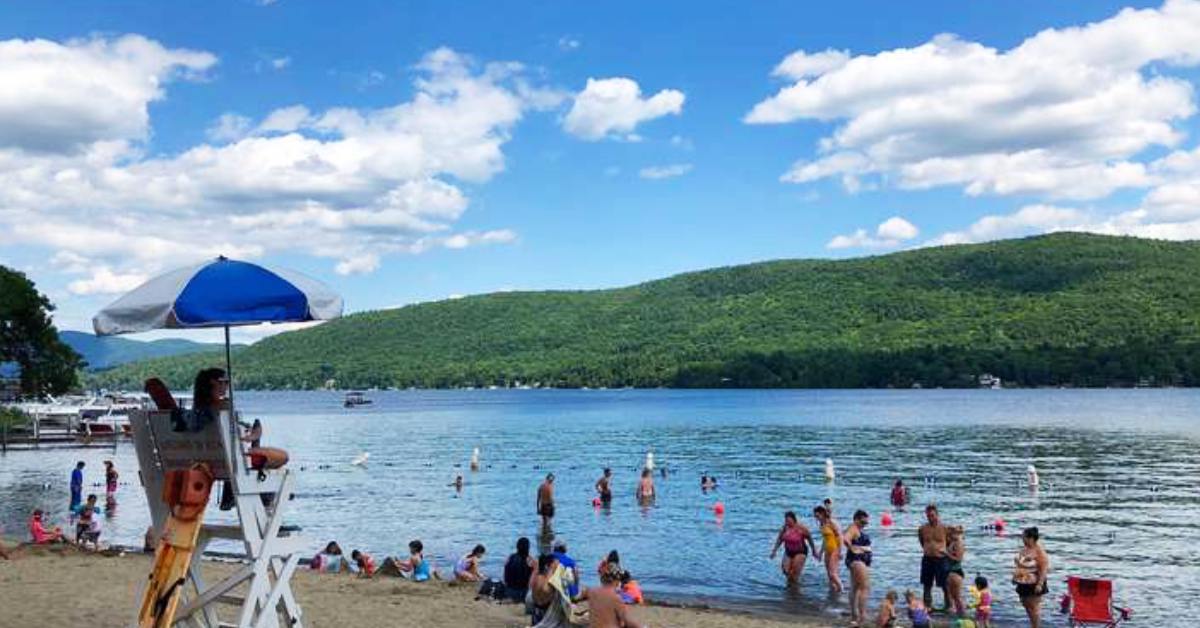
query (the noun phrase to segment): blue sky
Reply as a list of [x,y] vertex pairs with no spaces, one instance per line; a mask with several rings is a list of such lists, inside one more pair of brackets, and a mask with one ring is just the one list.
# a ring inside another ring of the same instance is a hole
[[[496,290],[611,287],[696,269],[768,259],[876,254],[915,246],[987,240],[1069,228],[1179,239],[1200,237],[1200,151],[1196,150],[1195,88],[1200,51],[1200,5],[1192,0],[1157,3],[1071,2],[610,3],[540,2],[244,2],[7,4],[0,8],[0,188],[0,263],[24,269],[59,306],[59,326],[85,330],[94,311],[147,276],[220,250],[307,272],[341,290],[352,312]],[[413,116],[404,103],[429,98],[436,113]],[[292,106],[290,123],[271,115]]]

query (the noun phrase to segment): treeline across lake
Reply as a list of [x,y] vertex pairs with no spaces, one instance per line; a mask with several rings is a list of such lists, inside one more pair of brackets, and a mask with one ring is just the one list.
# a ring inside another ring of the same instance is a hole
[[[235,380],[242,388],[395,387],[435,388],[534,385],[553,387],[949,387],[978,386],[979,375],[990,374],[1019,386],[1073,386],[1198,385],[1197,348],[1200,343],[1200,243],[1065,233],[985,244],[939,247],[845,260],[781,260],[693,272],[619,289],[582,291],[502,292],[354,314],[313,328],[276,335],[235,352]],[[93,384],[110,388],[139,387],[147,376],[160,376],[176,387],[187,387],[198,368],[223,362],[223,356],[212,354],[137,362],[92,376]]]
[[1006,387],[1127,387],[1200,386],[1200,346],[1161,339],[1157,342],[1140,340],[1113,347],[1062,348],[1049,346],[1003,350],[974,350],[952,347],[925,347],[899,351],[864,352],[834,349],[742,355],[727,361],[685,366],[670,384],[682,388],[979,388],[981,375],[998,376]]

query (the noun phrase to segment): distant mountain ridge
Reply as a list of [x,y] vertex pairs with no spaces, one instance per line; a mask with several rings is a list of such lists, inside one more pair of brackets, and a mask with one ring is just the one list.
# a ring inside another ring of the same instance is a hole
[[93,371],[106,369],[136,361],[213,351],[224,347],[220,344],[199,343],[183,339],[164,339],[149,341],[141,341],[113,336],[99,337],[89,333],[74,331],[59,331],[59,338],[82,356],[87,363],[87,369]]
[[[314,327],[269,337],[234,355],[236,381],[241,388],[315,388],[332,380],[340,387],[436,387],[541,385],[559,387],[976,387],[991,374],[1010,386],[1200,386],[1200,242],[1176,242],[1074,233],[1061,233],[1022,239],[920,249],[853,259],[780,260],[693,272],[623,288],[585,291],[505,292],[355,314]],[[186,386],[200,366],[222,363],[221,354],[164,358],[125,365],[98,375],[98,386],[139,386],[146,376],[159,376],[173,386]]]

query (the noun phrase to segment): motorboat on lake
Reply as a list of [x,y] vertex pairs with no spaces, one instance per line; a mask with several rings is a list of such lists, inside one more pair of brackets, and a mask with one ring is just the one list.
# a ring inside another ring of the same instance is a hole
[[359,391],[351,391],[345,394],[344,405],[345,408],[351,408],[359,406],[369,405],[373,404],[373,400],[367,398],[363,392]]

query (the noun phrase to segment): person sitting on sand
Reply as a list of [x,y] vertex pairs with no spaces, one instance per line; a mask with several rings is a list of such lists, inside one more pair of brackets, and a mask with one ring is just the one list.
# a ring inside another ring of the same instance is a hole
[[876,628],[895,628],[898,620],[897,614],[895,606],[898,600],[898,596],[896,590],[889,590],[886,594],[884,599],[881,603],[876,623]]
[[601,577],[601,587],[587,590],[583,596],[588,602],[590,619],[589,626],[593,628],[641,628],[642,624],[634,619],[617,591],[621,575],[620,568],[611,564]]
[[547,611],[557,595],[550,583],[550,575],[560,567],[556,558],[551,554],[541,554],[538,559],[537,570],[533,575],[529,584],[529,592],[526,599],[526,612],[532,616],[531,623],[535,625],[542,621]]
[[376,571],[376,566],[373,558],[369,555],[356,549],[351,552],[351,559],[357,567],[360,576],[368,578],[372,577]]
[[645,505],[653,502],[656,496],[652,473],[648,467],[642,470],[641,476],[636,493],[636,497],[639,504]]
[[639,583],[634,579],[628,570],[621,572],[620,586],[619,595],[624,603],[629,604],[635,604],[639,605],[644,604],[644,596]]
[[423,582],[429,580],[433,571],[430,563],[423,555],[423,543],[419,540],[413,540],[408,545],[410,556],[406,559],[386,558],[379,570],[379,574],[408,578],[416,582]]
[[471,552],[465,555],[455,564],[454,571],[455,579],[460,582],[478,582],[485,579],[485,575],[481,572],[479,564],[486,552],[486,548],[481,544],[474,546]]
[[55,527],[49,530],[46,529],[43,519],[43,511],[40,509],[35,509],[32,514],[29,524],[29,529],[31,534],[32,542],[39,545],[55,543],[66,543],[61,527]]
[[[340,547],[335,541],[330,541],[322,552],[316,555],[311,561],[310,566],[314,570],[330,573],[338,573],[344,571],[352,571],[351,564],[346,560]],[[357,565],[352,568],[357,570]]]
[[579,596],[580,588],[579,589],[580,577],[579,570],[576,562],[567,552],[567,546],[565,542],[559,542],[554,545],[553,550],[553,555],[566,572],[565,578],[568,586],[568,593],[573,601]]
[[615,564],[620,568],[620,557],[618,551],[614,549],[608,553],[606,557],[600,561],[597,567],[597,574],[600,575],[605,572],[609,564]]
[[919,600],[913,591],[908,590],[905,595],[908,608],[907,611],[913,628],[931,628],[931,620],[929,612],[921,600]]
[[530,554],[530,542],[528,538],[520,537],[516,544],[516,551],[509,556],[504,567],[503,578],[506,594],[510,601],[517,602],[524,601],[529,589],[532,576],[537,569],[537,562]]

